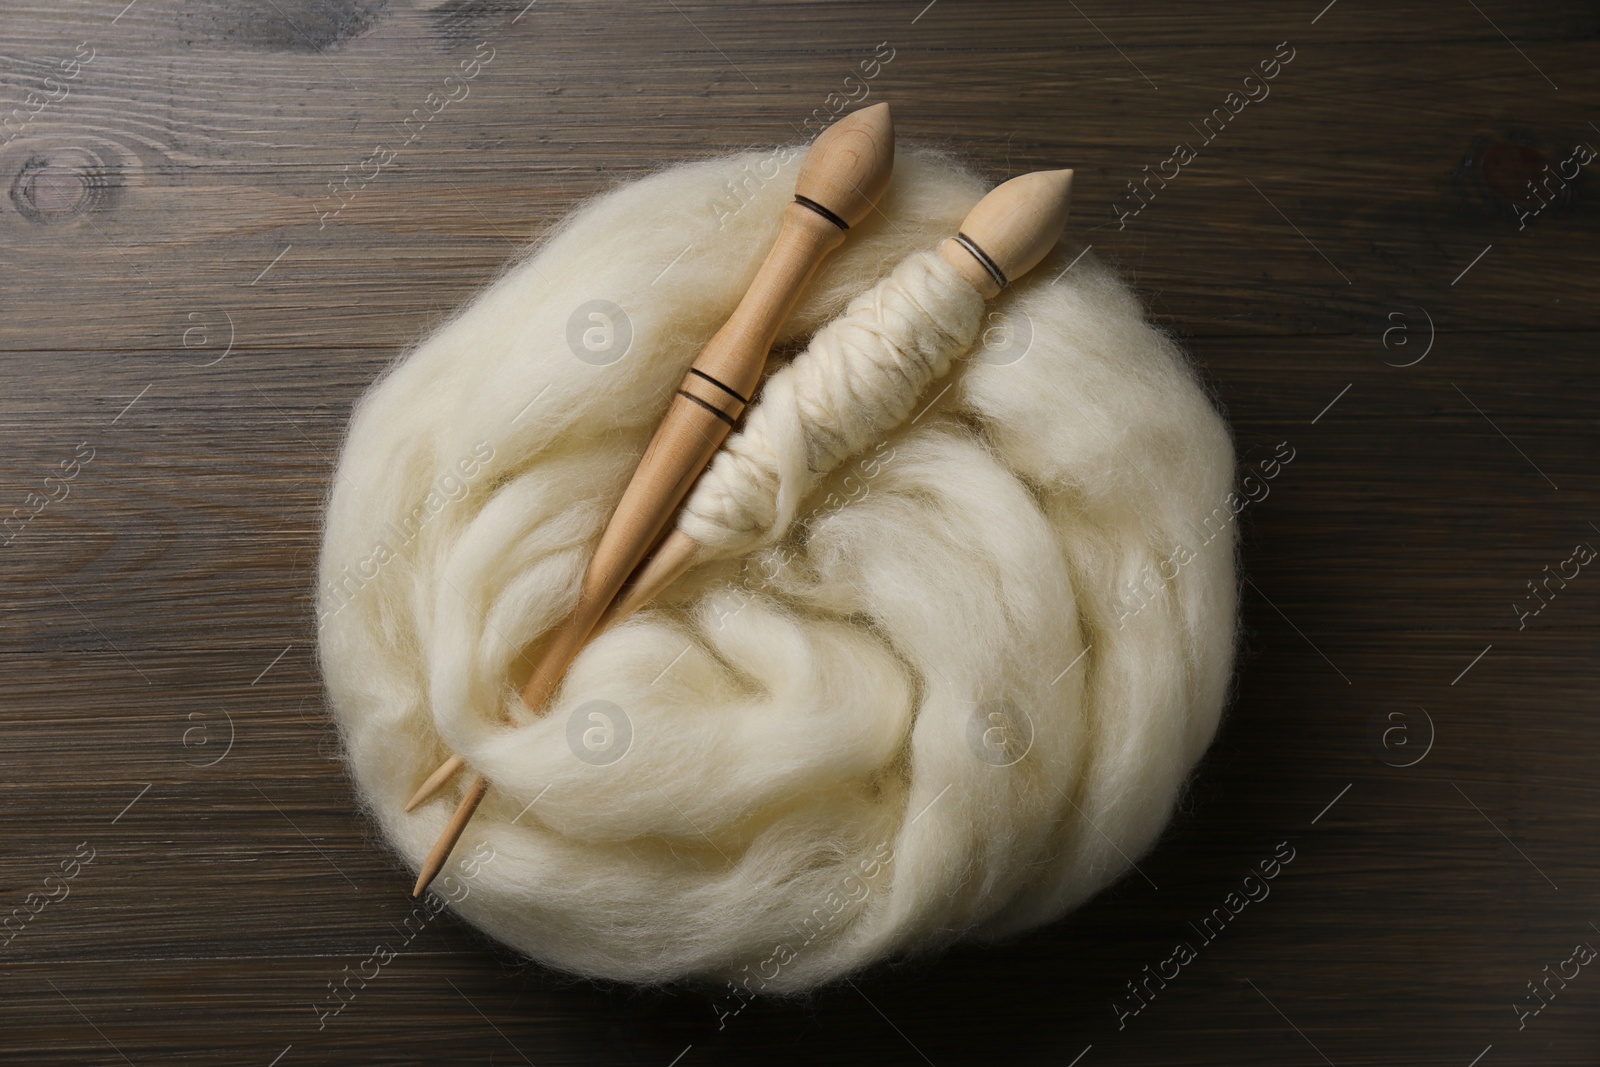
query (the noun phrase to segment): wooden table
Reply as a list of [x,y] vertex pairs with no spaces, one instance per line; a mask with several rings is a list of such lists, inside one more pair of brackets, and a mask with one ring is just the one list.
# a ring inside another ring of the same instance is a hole
[[[1600,146],[1600,12],[1578,0],[1294,3],[791,3],[276,0],[269,2],[6,4],[0,53],[0,171],[5,619],[1,886],[22,914],[0,953],[0,1060],[24,1064],[757,1063],[1589,1065],[1600,1050],[1600,972],[1582,966],[1535,1016],[1527,984],[1564,969],[1578,943],[1600,946],[1598,567],[1570,578],[1535,616],[1530,586],[1600,539],[1596,488],[1600,258],[1593,172],[1573,147]],[[335,1017],[314,1007],[410,914],[409,883],[358,814],[321,701],[310,603],[320,510],[351,404],[382,369],[586,197],[675,161],[804,138],[805,117],[862,90],[893,103],[900,142],[943,143],[997,179],[1034,167],[1077,167],[1074,229],[1137,286],[1157,320],[1184,340],[1233,426],[1243,464],[1287,442],[1297,457],[1243,515],[1243,609],[1236,701],[1172,828],[1135,873],[1065,921],[1009,944],[877,971],[798,1003],[760,1004],[720,1023],[706,995],[587,985],[534,969],[442,914]],[[1192,929],[1283,842],[1295,860],[1209,944]],[[1129,990],[1185,939],[1197,956],[1133,1015]],[[874,55],[875,78],[846,83]]]

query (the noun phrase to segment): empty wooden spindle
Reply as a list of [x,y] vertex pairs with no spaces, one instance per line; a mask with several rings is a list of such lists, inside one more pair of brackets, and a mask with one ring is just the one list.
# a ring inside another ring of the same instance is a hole
[[[589,563],[575,606],[552,634],[521,693],[530,709],[541,710],[620,588],[656,540],[688,490],[743,411],[760,380],[773,339],[823,258],[844,241],[845,231],[866,217],[888,186],[893,160],[894,140],[888,104],[878,104],[846,116],[817,137],[797,176],[795,201],[786,207],[779,235],[737,308],[694,361],[618,504]],[[489,786],[481,775],[473,780],[453,817],[425,861],[412,895],[419,896],[441,869]],[[427,780],[437,789],[464,762],[455,756]],[[426,797],[419,792],[407,809]]]

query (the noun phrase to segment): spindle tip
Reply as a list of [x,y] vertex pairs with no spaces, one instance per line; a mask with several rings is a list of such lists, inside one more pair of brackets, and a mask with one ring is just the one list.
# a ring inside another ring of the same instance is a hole
[[409,813],[435,794],[466,762],[460,755],[453,755],[430,775],[406,804],[404,810]]
[[960,230],[963,246],[978,259],[999,286],[1016,280],[1037,265],[1050,251],[1063,233],[1068,215],[1073,173],[1071,169],[1029,172],[1002,183],[980,200],[964,219]]
[[894,137],[889,104],[879,103],[852,113],[838,120],[816,138],[803,163],[796,184],[796,195],[821,206],[851,227],[866,218],[888,187],[894,160]]

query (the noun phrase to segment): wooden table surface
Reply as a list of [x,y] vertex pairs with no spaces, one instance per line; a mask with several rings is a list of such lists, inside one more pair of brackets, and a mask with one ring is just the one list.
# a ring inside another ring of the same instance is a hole
[[[1596,488],[1600,263],[1592,152],[1600,143],[1600,8],[1578,0],[981,3],[977,0],[776,3],[351,0],[10,0],[0,5],[0,294],[0,513],[5,529],[0,884],[13,917],[0,939],[0,1062],[26,1064],[869,1064],[1574,1065],[1600,1061],[1600,969],[1581,962],[1600,941],[1598,567],[1580,564],[1600,539]],[[1196,357],[1249,462],[1287,441],[1297,457],[1242,516],[1243,628],[1234,703],[1175,821],[1141,869],[1062,922],[998,948],[966,948],[720,1021],[705,993],[592,985],[537,969],[443,914],[336,1018],[318,1018],[328,987],[410,913],[409,881],[353,806],[315,664],[311,594],[321,508],[350,405],[381,371],[586,197],[674,162],[794,140],[832,92],[892,101],[899,140],[948,146],[997,179],[1031,168],[1076,167],[1074,232],[1117,267]],[[1283,843],[1296,855],[1282,875],[1135,1015],[1128,989]],[[1128,183],[1165,170],[1180,141],[1196,155],[1135,199]],[[478,56],[471,83],[444,81]],[[1233,115],[1228,93],[1260,95]],[[876,54],[876,77],[847,83]],[[1278,59],[1271,82],[1243,80]]]

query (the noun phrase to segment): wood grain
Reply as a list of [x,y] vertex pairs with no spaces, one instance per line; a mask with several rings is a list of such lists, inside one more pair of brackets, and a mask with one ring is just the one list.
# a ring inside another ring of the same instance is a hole
[[[40,892],[81,845],[95,856],[0,949],[0,999],[7,1063],[667,1063],[1436,1064],[1592,1064],[1600,1051],[1600,976],[1585,969],[1519,1031],[1526,983],[1599,936],[1595,695],[1600,678],[1599,577],[1586,571],[1518,629],[1527,583],[1600,535],[1596,488],[1600,259],[1591,165],[1535,201],[1526,184],[1600,138],[1600,13],[1593,4],[1173,3],[678,3],[310,0],[0,4],[0,519],[54,500],[4,533],[2,914]],[[1243,514],[1243,626],[1235,702],[1171,829],[1135,872],[1067,920],[1022,939],[886,968],[798,1003],[760,1003],[719,1021],[715,995],[583,984],[530,967],[440,914],[336,1016],[326,986],[407,928],[407,879],[357,808],[321,703],[310,604],[319,517],[350,406],[377,374],[587,197],[676,161],[811,138],[806,123],[875,55],[893,53],[864,84],[867,101],[892,100],[900,146],[935,145],[970,159],[995,180],[1033,168],[1076,169],[1071,236],[1117,266],[1193,355],[1250,465],[1287,441],[1296,457]],[[1120,1029],[1115,1004],[1284,840],[1296,851],[1282,875]],[[1195,130],[1283,41],[1295,57],[1205,145]],[[1115,208],[1185,140],[1198,153],[1123,226]]]

